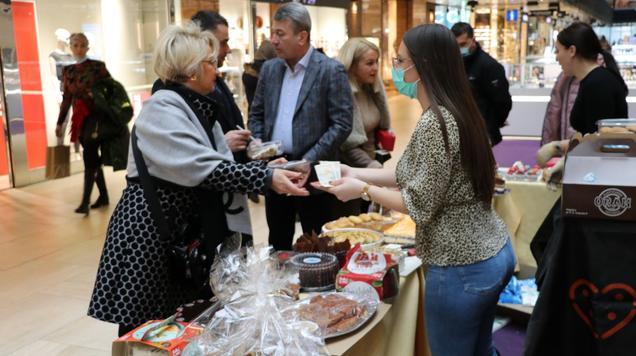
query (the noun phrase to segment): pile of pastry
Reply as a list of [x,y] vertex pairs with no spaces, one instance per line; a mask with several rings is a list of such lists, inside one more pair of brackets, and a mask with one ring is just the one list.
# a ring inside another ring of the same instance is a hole
[[358,302],[337,294],[330,294],[325,296],[321,295],[314,296],[309,303],[300,307],[299,312],[299,316],[303,319],[317,323],[322,330],[326,330],[326,335],[334,334],[350,330],[360,319],[364,317],[367,311],[366,307]]

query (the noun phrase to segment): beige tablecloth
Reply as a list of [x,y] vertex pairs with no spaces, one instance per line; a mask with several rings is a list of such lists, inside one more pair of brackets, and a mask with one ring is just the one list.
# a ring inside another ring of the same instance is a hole
[[510,233],[514,249],[517,259],[518,265],[523,265],[536,267],[536,263],[530,250],[530,243],[545,218],[561,194],[561,190],[553,191],[549,189],[545,183],[537,182],[526,182],[506,181],[506,187],[510,189],[510,192],[502,196],[496,196],[494,200],[494,207],[496,211],[502,218],[506,224]]
[[392,303],[385,316],[368,330],[362,330],[357,336],[327,342],[327,348],[332,355],[370,356],[399,355],[411,355],[426,356],[431,355],[428,351],[423,320],[423,299],[424,277],[422,267],[405,278],[401,278],[399,294]]

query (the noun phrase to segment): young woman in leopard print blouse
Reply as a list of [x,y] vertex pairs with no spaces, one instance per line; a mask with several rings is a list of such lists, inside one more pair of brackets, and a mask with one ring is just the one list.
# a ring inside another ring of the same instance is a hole
[[[495,163],[484,122],[472,97],[455,36],[442,25],[422,25],[412,29],[405,34],[393,64],[393,79],[398,90],[403,94],[417,99],[422,106],[423,112],[395,172],[388,169],[371,169],[343,167],[343,179],[332,183],[334,188],[323,188],[343,200],[366,197],[384,206],[410,214],[416,223],[417,253],[427,266],[426,279],[425,312],[427,335],[433,355],[495,355],[491,332],[498,296],[510,279],[514,266],[514,258],[506,227],[491,207],[494,184]],[[399,187],[398,192],[382,187]]]

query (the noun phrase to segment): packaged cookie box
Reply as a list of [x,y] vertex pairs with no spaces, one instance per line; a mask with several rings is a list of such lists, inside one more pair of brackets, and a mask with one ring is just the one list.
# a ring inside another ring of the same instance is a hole
[[621,133],[601,133],[597,135],[586,135],[568,154],[564,169],[562,199],[562,208],[563,216],[570,218],[577,218],[632,221],[636,221],[636,206],[632,203],[636,197],[636,135]]
[[399,284],[399,269],[398,264],[394,262],[389,254],[380,252],[362,250],[359,244],[347,253],[347,257],[345,265],[338,273],[336,279],[336,287],[339,292],[351,282],[363,282],[372,286],[376,291],[381,300],[394,297],[398,294]]

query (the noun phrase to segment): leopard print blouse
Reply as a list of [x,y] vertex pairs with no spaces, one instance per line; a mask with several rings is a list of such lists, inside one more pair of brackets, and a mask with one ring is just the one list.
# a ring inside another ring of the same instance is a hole
[[447,130],[450,159],[446,151],[442,130],[434,112],[430,108],[425,112],[418,122],[407,147],[397,166],[396,173],[397,181],[407,209],[416,224],[416,251],[424,263],[440,266],[465,265],[485,260],[495,255],[504,245],[508,238],[507,228],[490,206],[477,200],[467,172],[461,168],[459,131],[455,119],[446,108],[440,107]]

